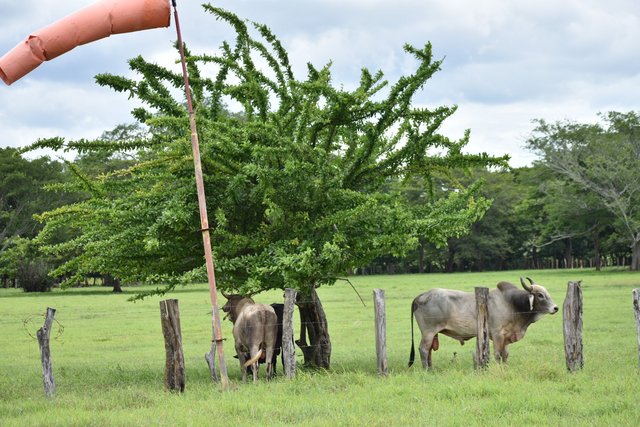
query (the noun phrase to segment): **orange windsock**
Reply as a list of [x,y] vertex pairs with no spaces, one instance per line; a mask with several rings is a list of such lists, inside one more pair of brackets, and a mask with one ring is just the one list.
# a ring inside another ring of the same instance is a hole
[[8,86],[37,67],[44,61],[50,60],[80,45],[92,42],[111,35],[169,26],[170,22],[170,9],[169,0],[101,0],[31,34],[26,39],[0,58],[0,77]]

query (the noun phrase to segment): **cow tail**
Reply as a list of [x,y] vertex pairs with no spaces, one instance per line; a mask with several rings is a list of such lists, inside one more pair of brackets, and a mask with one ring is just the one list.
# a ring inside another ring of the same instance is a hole
[[244,367],[248,367],[258,362],[259,359],[263,357],[264,351],[263,349],[265,340],[265,333],[266,327],[265,329],[266,319],[266,312],[262,311],[260,314],[262,318],[261,327],[262,325],[262,342],[260,343],[259,350],[252,358],[248,360],[244,363]]
[[415,358],[414,336],[414,313],[416,308],[416,304],[415,300],[412,302],[410,318],[411,326],[411,347],[410,356],[409,360],[408,367],[411,367],[413,365]]
[[244,367],[248,367],[251,366],[256,363],[262,357],[263,351],[264,350],[259,350],[255,356],[249,360],[244,363]]

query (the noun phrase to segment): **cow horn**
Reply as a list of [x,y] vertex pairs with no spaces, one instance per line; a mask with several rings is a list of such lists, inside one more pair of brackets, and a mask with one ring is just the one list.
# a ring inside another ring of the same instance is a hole
[[[526,284],[523,277],[520,277],[520,281],[522,286],[526,291],[531,292],[533,291],[533,289],[532,285],[531,285]],[[533,284],[533,282],[530,278],[526,278],[532,283],[530,284]]]
[[230,297],[230,295],[225,293],[224,290],[221,290],[221,294],[227,299],[231,298]]

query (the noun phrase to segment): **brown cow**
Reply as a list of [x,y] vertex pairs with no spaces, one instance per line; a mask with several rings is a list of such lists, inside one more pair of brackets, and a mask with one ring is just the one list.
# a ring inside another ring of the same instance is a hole
[[223,296],[229,301],[221,308],[228,316],[233,324],[233,331],[236,352],[240,363],[243,382],[247,381],[247,368],[252,367],[253,381],[257,381],[259,368],[258,361],[264,357],[266,361],[267,379],[271,379],[273,375],[273,356],[275,349],[277,333],[277,318],[274,309],[268,305],[255,303],[251,298],[239,295],[228,295],[223,292]]
[[[432,367],[431,352],[439,347],[438,332],[458,340],[461,344],[477,335],[477,310],[474,294],[462,291],[436,288],[423,293],[414,299],[411,310],[412,316],[412,343],[409,366],[413,364],[415,353],[413,339],[413,316],[421,329],[422,339],[419,347],[423,368]],[[554,314],[558,311],[558,307],[554,302],[546,289],[527,278],[530,284],[526,284],[523,278],[519,278],[524,289],[519,289],[513,284],[506,282],[498,283],[497,288],[489,291],[488,308],[489,333],[492,340],[496,360],[506,362],[508,357],[508,345],[516,342],[523,338],[529,325],[537,321],[547,313]]]

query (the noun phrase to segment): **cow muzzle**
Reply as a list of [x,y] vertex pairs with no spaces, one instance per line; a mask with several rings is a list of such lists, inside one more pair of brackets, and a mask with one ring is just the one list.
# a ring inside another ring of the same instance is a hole
[[557,313],[559,310],[558,306],[554,306],[550,309],[550,313],[553,314]]

